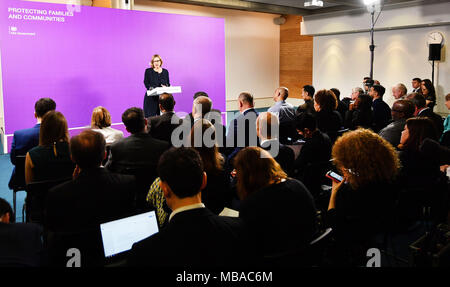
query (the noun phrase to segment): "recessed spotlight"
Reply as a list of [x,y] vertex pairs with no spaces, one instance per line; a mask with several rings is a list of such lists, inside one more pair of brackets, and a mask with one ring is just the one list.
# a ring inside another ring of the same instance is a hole
[[323,1],[317,0],[312,0],[310,1],[305,1],[304,4],[305,7],[315,6],[318,7],[323,7]]

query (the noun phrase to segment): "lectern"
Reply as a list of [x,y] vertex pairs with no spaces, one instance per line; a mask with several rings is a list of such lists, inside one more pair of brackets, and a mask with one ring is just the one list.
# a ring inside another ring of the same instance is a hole
[[160,87],[152,89],[147,91],[147,96],[158,96],[164,93],[174,94],[175,93],[181,93],[181,87],[179,86],[172,86],[168,87]]

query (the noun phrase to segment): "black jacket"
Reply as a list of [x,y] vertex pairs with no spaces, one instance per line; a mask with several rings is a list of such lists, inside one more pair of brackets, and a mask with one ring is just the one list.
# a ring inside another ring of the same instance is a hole
[[208,267],[227,266],[233,266],[241,263],[239,258],[242,254],[240,251],[242,244],[240,240],[240,236],[242,227],[242,221],[237,218],[223,217],[212,214],[206,207],[181,212],[175,215],[164,229],[148,238],[134,244],[128,260],[129,266],[176,266],[186,268],[198,266]]

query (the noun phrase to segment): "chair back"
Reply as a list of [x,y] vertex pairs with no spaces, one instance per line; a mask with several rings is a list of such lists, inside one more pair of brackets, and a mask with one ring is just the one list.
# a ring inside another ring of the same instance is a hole
[[149,191],[151,185],[158,175],[155,166],[146,166],[142,167],[127,167],[120,172],[123,174],[134,175],[136,178],[136,183],[137,187],[135,195],[135,204],[138,210],[146,210],[150,208],[150,207],[146,200],[147,195]]
[[41,224],[43,223],[46,200],[47,198],[48,191],[55,186],[72,179],[70,177],[61,179],[33,182],[26,185],[27,198],[26,199],[26,221]]

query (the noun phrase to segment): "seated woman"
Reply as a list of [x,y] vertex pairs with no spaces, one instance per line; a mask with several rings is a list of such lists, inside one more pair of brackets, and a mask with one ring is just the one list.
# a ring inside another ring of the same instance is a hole
[[101,106],[95,107],[92,113],[91,126],[92,130],[102,133],[105,139],[107,145],[109,145],[122,138],[123,138],[123,132],[117,129],[111,128],[111,118],[110,114],[107,109]]
[[277,162],[272,158],[268,152],[258,147],[247,147],[239,152],[234,159],[235,170],[233,174],[237,179],[237,191],[241,201],[239,217],[243,219],[247,226],[249,240],[255,248],[254,250],[258,258],[280,254],[288,254],[300,252],[310,243],[316,232],[316,210],[312,196],[302,183],[298,180],[289,178]]
[[335,258],[340,264],[361,264],[361,260],[366,260],[366,252],[369,246],[373,244],[372,240],[375,236],[391,230],[390,223],[394,221],[394,215],[396,195],[396,188],[394,181],[401,165],[396,152],[388,142],[372,131],[365,129],[359,129],[346,133],[337,140],[332,150],[332,157],[336,167],[344,179],[339,183],[333,182],[326,220],[329,226],[333,228],[337,246]]
[[62,113],[55,111],[50,111],[44,115],[40,128],[39,141],[39,145],[30,150],[26,155],[25,170],[25,178],[27,184],[31,182],[66,178],[70,178],[74,171],[75,165],[70,158],[69,145],[69,137],[67,121]]
[[445,213],[443,203],[445,199],[442,192],[446,187],[446,179],[444,174],[440,171],[441,159],[441,154],[439,149],[420,149],[426,139],[437,141],[437,133],[432,121],[428,118],[422,117],[408,119],[401,137],[399,147],[400,151],[399,155],[402,165],[401,173],[399,178],[402,189],[400,201],[400,206],[404,220],[411,221],[419,220],[422,216],[422,210],[424,206],[435,205],[435,215],[439,218],[446,215],[439,215],[440,212]]
[[430,79],[423,79],[421,83],[421,92],[424,97],[425,97],[427,107],[428,107],[432,110],[433,110],[435,105],[436,105],[436,94],[435,89]]
[[319,130],[325,133],[329,136],[333,144],[336,139],[338,134],[337,132],[343,127],[343,121],[340,114],[336,110],[338,106],[338,102],[336,96],[332,91],[323,89],[317,92],[314,97],[314,107],[316,111],[317,122]]
[[[211,122],[205,119],[202,119],[195,122],[193,126],[188,140],[185,146],[191,146],[199,152],[203,162],[205,171],[207,175],[207,186],[202,190],[201,195],[202,201],[209,210],[218,215],[226,206],[229,206],[231,199],[231,194],[229,188],[229,176],[225,173],[224,166],[224,158],[218,151],[217,142],[215,138],[215,129]],[[159,184],[161,178],[157,178],[153,183],[147,196],[147,200],[151,205],[157,209],[158,218],[161,225],[166,224],[170,210],[166,207],[164,196]],[[211,140],[210,143],[206,141]]]

